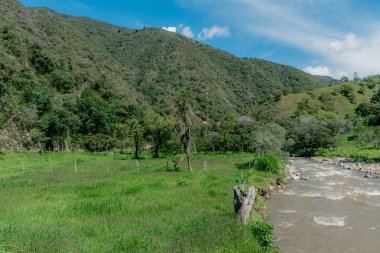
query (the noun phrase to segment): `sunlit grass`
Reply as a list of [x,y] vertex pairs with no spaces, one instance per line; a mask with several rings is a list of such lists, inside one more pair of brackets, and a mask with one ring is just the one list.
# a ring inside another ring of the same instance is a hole
[[[42,155],[31,153],[7,153],[1,156],[0,165],[0,252],[232,252],[261,252],[251,231],[237,222],[234,216],[232,200],[234,186],[246,171],[237,169],[237,164],[247,162],[253,158],[252,154],[196,154],[193,161],[194,173],[189,173],[182,162],[180,172],[167,171],[167,159],[142,159],[137,162],[128,155],[83,153],[46,153]],[[253,183],[259,186],[266,186],[275,179],[272,174],[252,171]],[[184,179],[187,183],[183,185],[178,183]],[[207,168],[203,168],[206,160]]]

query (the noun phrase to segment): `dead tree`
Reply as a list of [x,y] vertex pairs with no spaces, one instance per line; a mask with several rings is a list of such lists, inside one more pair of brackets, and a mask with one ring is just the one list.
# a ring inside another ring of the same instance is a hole
[[[181,127],[180,125],[181,130],[180,137],[186,153],[187,163],[189,171],[192,171],[191,160],[191,146],[192,142],[191,129],[193,124],[198,125],[208,125],[208,122],[202,119],[193,111],[191,106],[189,102],[189,95],[182,95],[177,102],[175,115],[179,118],[181,122]],[[194,150],[196,150],[195,146],[194,142]]]
[[254,187],[249,187],[247,192],[244,190],[244,186],[240,185],[234,187],[234,207],[236,218],[241,221],[245,224],[247,224],[249,216],[251,210],[256,196],[256,192]]
[[178,102],[177,106],[177,110],[176,114],[178,115],[181,120],[183,124],[183,129],[181,135],[181,140],[184,146],[185,151],[186,153],[187,163],[189,171],[192,171],[191,160],[191,133],[192,119],[191,121],[192,112],[191,108],[188,102],[184,99],[183,100]]

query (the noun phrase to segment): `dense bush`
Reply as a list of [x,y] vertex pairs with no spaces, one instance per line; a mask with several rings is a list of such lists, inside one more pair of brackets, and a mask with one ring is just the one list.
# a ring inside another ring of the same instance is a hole
[[94,152],[95,151],[107,151],[112,150],[115,146],[116,140],[113,138],[107,135],[102,134],[98,134],[94,135],[90,134],[84,137],[84,144],[87,150]]
[[274,174],[278,174],[280,173],[282,169],[282,165],[280,161],[277,157],[273,156],[260,156],[256,161],[256,166],[255,164],[256,169],[261,171],[270,172]]
[[293,154],[301,156],[305,156],[309,157],[314,155],[319,149],[326,148],[332,148],[336,146],[336,132],[326,126],[324,126],[323,122],[312,121],[310,122],[302,122],[297,125],[293,128],[289,129],[288,136],[287,150]]
[[269,249],[273,247],[273,235],[272,231],[273,229],[273,225],[266,223],[268,222],[262,221],[256,221],[251,227],[253,233],[259,244],[261,248],[265,250]]
[[347,85],[343,85],[340,90],[340,94],[347,98],[351,103],[355,104],[356,102],[356,98],[354,93],[354,89],[351,86]]
[[371,98],[370,102],[364,102],[360,104],[359,105],[355,110],[356,114],[364,118],[366,124],[370,126],[376,126],[380,125],[380,90]]

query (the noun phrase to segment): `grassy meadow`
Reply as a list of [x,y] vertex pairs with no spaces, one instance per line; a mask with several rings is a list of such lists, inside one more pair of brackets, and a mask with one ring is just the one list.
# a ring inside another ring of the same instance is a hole
[[375,147],[374,145],[366,144],[361,143],[356,141],[349,141],[349,134],[340,136],[338,140],[336,149],[332,150],[324,150],[317,155],[332,157],[341,157],[356,158],[371,161],[375,160],[380,162],[380,147]]
[[[240,167],[253,158],[252,154],[243,153],[229,154],[195,154],[193,161],[194,172],[190,173],[186,170],[185,163],[181,163],[179,172],[167,171],[167,159],[141,159],[137,161],[126,155],[117,154],[75,153],[12,153],[4,153],[0,158],[0,252],[262,252],[250,228],[242,225],[235,220],[233,206],[233,186],[248,174],[253,184],[259,187],[267,187],[274,177],[272,174],[255,171],[250,172]],[[265,202],[258,195],[258,201],[265,209]],[[257,213],[252,217],[258,217]]]

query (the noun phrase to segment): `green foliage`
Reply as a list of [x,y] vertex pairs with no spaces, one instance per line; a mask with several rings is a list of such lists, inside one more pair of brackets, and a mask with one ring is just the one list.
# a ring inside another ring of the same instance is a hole
[[347,85],[343,85],[340,90],[340,94],[347,98],[350,102],[354,104],[356,103],[356,99],[353,88],[351,86]]
[[262,156],[258,158],[257,158],[255,166],[256,169],[260,171],[269,172],[275,174],[279,174],[281,171],[283,167],[280,161],[277,157],[273,156]]
[[109,104],[100,97],[98,93],[90,89],[85,89],[82,93],[78,101],[78,113],[81,123],[80,131],[84,134],[90,133],[94,134],[101,133],[110,133],[110,127],[113,122],[113,116],[109,108]]
[[30,51],[30,56],[29,60],[31,64],[37,73],[42,75],[52,73],[56,67],[54,62],[53,61],[48,55],[39,45],[35,44],[31,46]]
[[190,180],[187,178],[185,177],[183,177],[179,179],[177,183],[177,186],[181,187],[185,187],[189,185],[190,185]]
[[54,71],[51,75],[50,81],[51,85],[55,88],[60,92],[64,93],[68,93],[72,88],[76,87],[77,84],[75,79],[71,74],[71,73],[64,71]]
[[[239,115],[250,115],[251,109],[266,101],[280,101],[282,93],[292,93],[327,86],[328,82],[291,67],[257,59],[242,59],[227,53],[196,42],[183,36],[156,29],[130,30],[87,19],[58,14],[44,8],[26,8],[14,0],[6,0],[0,11],[0,107],[0,128],[13,134],[4,138],[4,146],[12,149],[43,148],[62,150],[73,147],[80,149],[101,149],[110,147],[106,141],[119,135],[117,125],[125,125],[130,131],[135,119],[139,124],[139,145],[151,144],[154,157],[158,157],[169,140],[175,138],[173,128],[177,124],[173,118],[174,108],[181,94],[193,94],[185,98],[200,122],[208,122],[201,127],[193,126],[193,145],[204,151],[219,150],[254,150],[252,140],[254,128],[252,122],[239,122]],[[124,151],[135,144],[130,133],[117,141],[116,146]],[[32,130],[41,134],[38,142],[24,141]],[[221,123],[227,114],[233,117]],[[28,116],[20,121],[20,115]],[[56,121],[62,116],[62,123]],[[27,23],[22,17],[28,17]]]
[[107,135],[100,133],[94,135],[93,134],[89,134],[83,137],[84,145],[87,150],[95,152],[107,151],[111,150],[115,147],[115,143],[116,143],[115,139]]
[[285,138],[286,130],[278,124],[273,123],[269,123],[256,128],[253,134],[253,140],[252,138],[253,146],[253,150],[256,154],[260,156],[265,155],[282,155],[282,149],[285,144]]
[[274,226],[264,221],[256,221],[251,227],[253,233],[255,237],[259,239],[260,244],[261,248],[265,250],[269,249],[273,247],[273,240],[274,240],[272,231]]
[[294,154],[304,156],[313,156],[319,149],[326,148],[332,148],[336,146],[336,133],[331,129],[323,125],[323,122],[311,121],[313,122],[309,122],[301,123],[291,130],[288,134],[288,151]]
[[373,95],[373,96],[370,101],[371,102],[364,102],[360,104],[359,105],[355,110],[356,114],[364,118],[367,125],[373,126],[377,126],[380,125],[380,88],[379,91]]

